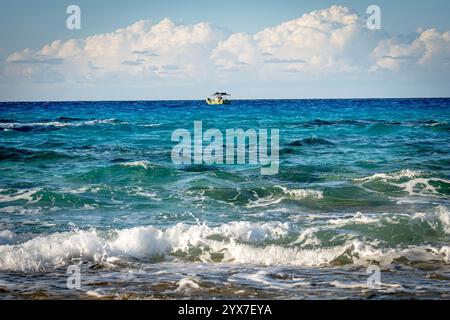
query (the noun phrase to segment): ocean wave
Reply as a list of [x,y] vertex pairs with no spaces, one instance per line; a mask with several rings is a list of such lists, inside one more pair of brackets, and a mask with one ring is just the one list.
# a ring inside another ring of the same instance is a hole
[[59,159],[72,158],[69,155],[53,151],[41,150],[20,149],[11,147],[6,147],[0,146],[0,161],[18,161],[25,160],[29,161],[38,160],[54,160]]
[[412,218],[418,220],[425,222],[431,226],[434,230],[438,229],[443,230],[443,233],[450,234],[450,213],[445,206],[439,206],[435,211],[431,212],[420,213],[416,213]]
[[332,120],[314,119],[300,124],[294,127],[303,127],[308,128],[330,126],[355,126],[359,127],[368,126],[379,126],[387,127],[391,126],[393,127],[397,126],[416,127],[430,127],[448,129],[448,122],[437,121],[433,120],[403,121],[395,121],[372,119],[366,119],[356,120],[346,119]]
[[269,196],[260,198],[256,195],[256,199],[248,199],[248,203],[244,206],[247,208],[258,208],[270,206],[275,205],[280,203],[285,198],[273,196]]
[[[84,259],[99,262],[117,261],[117,257],[143,259],[173,253],[188,252],[192,247],[205,248],[212,246],[217,248],[221,243],[225,244],[230,241],[242,241],[255,242],[270,239],[277,239],[286,234],[288,226],[280,223],[271,223],[259,224],[247,222],[238,222],[209,229],[206,225],[199,225],[195,226],[182,224],[163,230],[152,227],[141,227],[105,232],[101,232],[94,229],[83,231],[77,231],[61,233],[56,233],[44,236],[40,236],[21,244],[0,246],[0,269],[9,270],[38,270],[45,268],[61,266],[74,259]],[[229,238],[221,241],[208,239],[214,235]],[[208,255],[208,249],[203,254]]]
[[[347,282],[337,281],[333,281],[329,284],[337,288],[346,289],[366,289],[368,288],[367,283],[363,282]],[[380,288],[387,289],[398,289],[402,288],[402,286],[398,284],[380,283]]]
[[318,215],[301,220],[299,216],[292,216],[291,220],[297,223],[305,221],[312,226],[302,230],[294,243],[304,247],[308,247],[320,245],[325,246],[332,246],[354,240],[359,239],[364,239],[369,242],[388,247],[411,245],[418,245],[426,243],[443,243],[448,242],[450,233],[450,213],[446,207],[442,206],[438,206],[432,210],[425,212],[418,212],[414,214],[395,214],[391,213],[375,214],[365,214],[359,213],[338,217]]
[[[450,213],[446,207],[441,205],[428,212],[418,212],[411,216],[410,215],[400,214],[395,215],[391,214],[384,214],[378,217],[369,217],[359,213],[347,220],[339,219],[332,219],[330,222],[336,225],[363,224],[377,224],[381,226],[386,225],[391,227],[394,225],[398,225],[404,228],[408,225],[411,227],[411,233],[413,233],[415,228],[417,232],[419,231],[416,227],[417,222],[421,223],[438,233],[450,234]],[[420,234],[416,234],[416,237],[420,237]]]
[[221,234],[232,239],[253,242],[259,242],[269,240],[277,240],[287,236],[291,232],[294,230],[292,228],[288,223],[274,222],[257,223],[251,222],[240,221],[238,222],[232,222],[209,230],[216,234]]
[[0,208],[0,212],[4,212],[25,214],[35,212],[49,211],[54,211],[60,208],[72,208],[93,209],[104,203],[91,197],[82,194],[86,192],[96,193],[94,187],[90,188],[81,187],[72,189],[68,188],[58,189],[39,188],[23,189],[0,189],[0,204],[5,207]]
[[400,191],[406,192],[410,195],[447,195],[450,187],[450,180],[431,176],[425,172],[407,169],[390,173],[379,173],[363,178],[354,179],[355,182],[363,184],[364,186],[376,191],[380,190],[383,185],[394,187]]
[[116,119],[112,118],[107,119],[79,120],[75,118],[61,117],[54,121],[30,122],[31,123],[11,122],[0,122],[0,129],[7,130],[12,130],[25,132],[30,131],[38,130],[42,128],[51,127],[59,128],[68,127],[72,127],[91,126],[108,124],[112,125],[120,123],[124,124],[127,122],[122,122]]
[[118,230],[100,231],[94,229],[53,234],[40,236],[23,243],[12,245],[0,245],[0,270],[36,271],[60,267],[79,260],[110,264],[129,259],[160,260],[162,258],[172,260],[184,259],[212,263],[221,263],[290,266],[313,267],[332,266],[344,264],[367,265],[374,263],[385,265],[407,261],[411,263],[428,261],[433,262],[449,263],[450,247],[444,245],[440,246],[423,245],[400,247],[379,247],[375,244],[358,239],[352,239],[342,244],[328,247],[305,248],[273,242],[282,240],[295,231],[287,224],[277,223],[236,222],[209,228],[205,225],[192,225],[180,224],[164,229],[158,229],[152,226]]
[[329,219],[328,223],[334,226],[340,226],[340,227],[348,225],[368,224],[377,223],[380,221],[380,217],[370,217],[359,212],[357,213],[351,217],[343,218],[339,218]]
[[177,174],[177,170],[172,167],[143,160],[138,161],[122,162],[108,166],[98,167],[77,175],[73,177],[73,180],[85,184],[112,184],[117,181],[124,181],[124,179],[128,179],[128,183],[133,183],[139,181],[143,183],[146,182],[148,183],[170,179]]
[[246,207],[249,208],[256,208],[265,207],[273,205],[278,204],[284,200],[303,200],[307,199],[316,200],[323,199],[323,191],[310,189],[291,189],[287,187],[281,186],[276,186],[268,191],[271,193],[267,196],[259,196],[257,192],[252,193],[253,197],[249,198]]
[[35,203],[39,201],[42,197],[37,194],[42,190],[38,188],[35,189],[17,190],[0,189],[0,203],[2,203],[13,202],[22,200],[26,202],[27,203]]
[[390,173],[380,173],[374,174],[368,177],[361,178],[355,179],[355,181],[362,182],[368,182],[376,180],[398,180],[402,178],[410,178],[408,179],[419,177],[423,175],[424,173],[420,171],[411,170],[409,169],[399,171]]
[[333,146],[336,144],[332,142],[323,138],[313,137],[309,137],[301,140],[297,140],[289,143],[288,146],[298,147],[303,146],[321,146],[319,145]]
[[281,189],[285,195],[292,199],[304,199],[308,198],[315,199],[323,199],[324,195],[323,196],[323,191],[310,189],[290,189],[286,187],[282,186],[276,186]]
[[106,184],[88,184],[85,185],[53,189],[45,188],[17,189],[12,188],[0,189],[0,204],[5,206],[0,208],[0,212],[9,213],[30,213],[32,209],[37,209],[54,210],[61,208],[94,209],[107,203],[114,203],[121,202],[123,198],[130,199],[129,197],[136,197],[150,199],[153,201],[162,201],[162,199],[155,190],[150,188],[121,186],[113,186]]
[[225,204],[243,206],[250,209],[255,208],[269,207],[280,203],[284,201],[320,200],[323,199],[323,191],[320,190],[310,189],[290,188],[285,186],[277,185],[273,186],[248,188],[240,188],[224,187],[218,188],[210,186],[206,187],[191,187],[184,191],[184,194],[191,199],[194,198],[203,201],[210,200]]
[[148,161],[144,160],[140,160],[142,161],[124,162],[119,164],[122,166],[129,167],[141,167],[147,170],[148,169],[153,165]]
[[299,126],[308,128],[312,127],[333,126],[363,126],[368,125],[374,123],[374,120],[349,120],[351,119],[345,120],[331,120],[315,119],[303,123]]

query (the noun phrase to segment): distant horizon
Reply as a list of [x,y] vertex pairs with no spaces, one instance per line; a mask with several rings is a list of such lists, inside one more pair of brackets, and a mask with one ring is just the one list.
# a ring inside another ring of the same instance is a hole
[[[416,96],[418,97],[365,97],[343,98],[243,98],[231,99],[231,101],[268,101],[273,100],[277,101],[290,100],[294,101],[311,100],[406,100],[410,99],[417,100],[426,99],[433,100],[446,99],[450,99],[450,97],[422,97]],[[151,99],[109,100],[104,100],[101,99],[97,100],[34,100],[0,101],[0,103],[66,103],[89,102],[178,102],[182,101],[203,102],[206,100],[204,99]]]

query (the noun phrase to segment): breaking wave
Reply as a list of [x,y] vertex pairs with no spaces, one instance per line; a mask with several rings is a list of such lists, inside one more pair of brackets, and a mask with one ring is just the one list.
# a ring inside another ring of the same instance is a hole
[[450,192],[450,180],[431,176],[425,172],[407,169],[390,173],[378,173],[367,177],[355,179],[354,181],[368,188],[376,191],[384,189],[386,190],[401,191],[407,192],[410,195],[448,195]]
[[286,187],[278,186],[284,193],[286,195],[290,198],[297,199],[303,199],[308,198],[317,199],[321,199],[325,196],[323,196],[323,191],[316,190],[310,189],[290,189]]
[[[141,259],[146,261],[177,260],[197,261],[215,263],[291,266],[312,267],[333,266],[345,264],[366,265],[373,263],[388,265],[395,263],[435,262],[442,263],[449,263],[450,255],[450,247],[444,243],[435,246],[424,243],[418,245],[392,246],[382,246],[379,241],[370,241],[364,238],[350,237],[338,245],[320,246],[320,241],[316,243],[301,244],[302,240],[312,235],[319,237],[320,228],[300,230],[288,223],[274,222],[259,223],[240,221],[209,227],[205,224],[191,225],[181,223],[165,229],[144,226],[127,229],[102,231],[94,229],[73,231],[39,236],[23,243],[0,245],[0,270],[36,271],[65,266],[74,261],[90,261],[95,263],[114,264],[132,259]],[[418,214],[408,219],[426,224],[448,234],[450,230],[450,217],[446,208],[440,208],[437,212],[430,214]],[[357,215],[353,218],[330,220],[327,226],[335,228],[351,225],[381,223],[383,219],[369,218]],[[0,234],[4,238],[11,238],[12,233],[4,231]]]

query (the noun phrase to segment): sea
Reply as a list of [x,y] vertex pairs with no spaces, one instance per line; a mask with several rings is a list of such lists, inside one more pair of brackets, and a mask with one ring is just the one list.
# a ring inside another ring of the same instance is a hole
[[[42,102],[0,102],[0,299],[412,299],[450,299],[450,99],[349,99],[345,100],[234,100],[231,105],[209,106],[201,101]],[[279,129],[279,170],[277,174],[263,175],[258,164],[175,164],[172,160],[173,132],[181,128],[193,133],[195,121],[202,121],[203,130],[252,129]]]

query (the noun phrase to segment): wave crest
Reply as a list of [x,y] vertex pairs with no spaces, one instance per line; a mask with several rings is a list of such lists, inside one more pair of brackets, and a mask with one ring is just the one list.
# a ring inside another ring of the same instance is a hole
[[13,245],[0,245],[0,270],[39,270],[64,266],[73,261],[83,260],[104,263],[110,263],[130,259],[184,259],[215,263],[229,263],[263,265],[279,265],[309,267],[331,266],[343,264],[366,265],[376,262],[382,265],[388,265],[402,259],[412,262],[421,261],[440,261],[448,264],[450,251],[449,246],[433,247],[428,245],[410,246],[402,248],[379,247],[372,243],[356,239],[350,239],[342,244],[328,247],[303,248],[294,242],[285,243],[291,234],[299,232],[286,223],[273,222],[267,223],[245,222],[235,222],[211,228],[205,225],[193,225],[179,224],[166,229],[159,229],[152,226],[106,231],[89,230],[60,233],[37,237],[26,242]]
[[408,193],[410,195],[446,195],[450,186],[450,180],[436,177],[431,177],[425,172],[408,169],[390,173],[379,173],[363,178],[354,179],[354,181],[375,190],[379,189],[377,186],[381,184],[391,186]]

